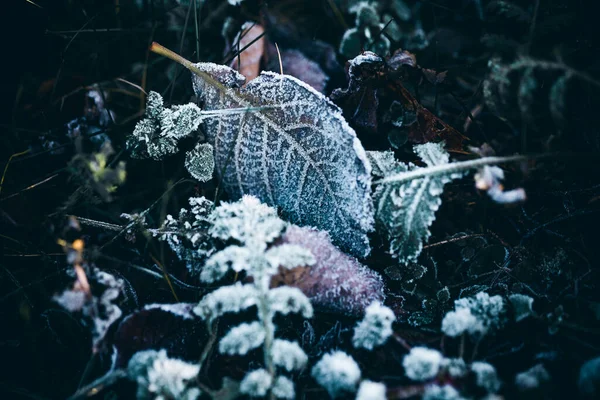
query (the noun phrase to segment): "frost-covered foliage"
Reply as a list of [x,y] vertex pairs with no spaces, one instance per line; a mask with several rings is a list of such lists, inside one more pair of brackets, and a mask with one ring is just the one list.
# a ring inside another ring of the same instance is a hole
[[386,387],[384,384],[367,380],[361,381],[357,394],[356,400],[386,400]]
[[544,364],[537,364],[526,371],[520,373],[515,376],[515,385],[519,391],[524,392],[533,391],[538,389],[549,382],[551,378],[549,373],[543,365]]
[[435,384],[427,386],[423,395],[422,400],[465,400],[460,394],[452,385],[446,384],[442,386]]
[[[373,175],[381,179],[373,197],[375,205],[377,223],[389,237],[391,244],[391,251],[398,259],[399,263],[407,263],[415,260],[420,255],[423,245],[429,238],[431,234],[429,228],[435,219],[435,213],[441,204],[441,196],[445,184],[463,175],[455,171],[419,176],[413,173],[422,169],[412,164],[403,164],[395,161],[392,151],[387,152],[367,152],[373,166]],[[429,168],[434,168],[449,163],[449,155],[443,147],[444,143],[429,143],[415,146],[414,151]]]
[[355,26],[347,30],[344,34],[341,41],[339,52],[345,57],[352,59],[364,49],[372,51],[378,54],[384,55],[389,52],[390,44],[389,39],[384,35],[378,33],[383,29],[384,25],[380,20],[375,4],[365,1],[360,1],[348,10],[356,16],[355,21]]
[[178,141],[186,137],[196,130],[202,120],[202,112],[195,104],[188,104],[165,109],[162,97],[157,92],[150,92],[147,99],[146,118],[138,122],[132,134],[127,141],[127,146],[131,151],[132,156],[138,158],[152,158],[158,160],[162,159],[166,156],[178,152]]
[[414,347],[410,350],[409,354],[404,357],[402,365],[404,366],[406,376],[415,381],[425,381],[434,378],[439,372],[443,357],[438,351],[424,347]]
[[447,313],[442,322],[442,331],[448,336],[455,337],[467,333],[476,336],[482,336],[486,334],[491,330],[494,330],[502,326],[505,322],[505,306],[504,301],[501,296],[490,296],[485,292],[481,292],[473,297],[464,298],[455,301],[455,310]]
[[533,303],[534,299],[529,296],[520,294],[513,294],[509,296],[509,300],[513,307],[515,320],[518,322],[530,316],[535,315],[533,308]]
[[190,206],[190,210],[182,208],[177,219],[171,215],[167,215],[162,227],[157,232],[159,239],[167,242],[180,260],[185,261],[188,270],[193,274],[198,274],[201,266],[204,262],[214,251],[214,247],[208,236],[208,230],[211,225],[210,215],[213,208],[213,203],[203,197],[191,197],[188,201]]
[[190,385],[195,379],[199,372],[199,366],[185,362],[181,360],[168,357],[165,350],[156,351],[154,350],[147,350],[136,353],[131,359],[128,364],[127,373],[130,379],[138,383],[137,400],[167,400],[172,399],[195,400],[200,396],[201,392],[198,388]]
[[205,110],[220,110],[260,108],[258,112],[236,113],[223,113],[217,118],[208,119],[204,122],[208,141],[215,148],[215,165],[224,188],[234,199],[246,194],[252,195],[269,205],[278,207],[287,221],[328,231],[334,243],[355,256],[364,257],[371,252],[367,233],[373,230],[373,209],[370,195],[371,187],[370,165],[363,148],[354,131],[343,118],[341,110],[326,97],[305,83],[293,77],[265,71],[242,88],[245,78],[234,70],[225,66],[209,63],[195,64],[194,89]]
[[207,143],[198,143],[193,150],[186,153],[185,162],[185,166],[190,174],[196,179],[202,182],[206,182],[213,178],[214,164],[213,147]]
[[378,273],[362,264],[356,259],[343,253],[331,243],[330,236],[325,232],[310,228],[291,225],[286,230],[281,240],[284,244],[294,244],[306,248],[312,252],[316,261],[314,265],[309,268],[305,268],[298,279],[289,279],[298,275],[281,273],[274,278],[274,283],[282,283],[300,288],[310,299],[312,304],[322,310],[353,315],[362,315],[365,309],[374,301],[384,302],[385,297],[383,279]]
[[355,360],[349,355],[340,350],[324,355],[315,365],[312,369],[311,374],[318,383],[325,388],[333,399],[348,392],[352,392],[356,391],[358,383],[361,377],[361,372],[359,367]]
[[200,279],[210,284],[221,279],[230,271],[244,272],[252,279],[251,283],[224,286],[206,295],[193,311],[208,322],[209,330],[214,319],[228,312],[236,313],[253,306],[257,308],[257,321],[236,325],[219,341],[219,351],[224,354],[235,355],[244,355],[262,345],[265,367],[251,372],[241,381],[240,391],[254,397],[263,396],[270,392],[275,396],[280,395],[284,398],[293,398],[293,383],[280,375],[281,369],[290,372],[304,369],[308,358],[297,343],[275,338],[274,318],[276,314],[300,313],[304,318],[312,318],[313,310],[309,300],[299,289],[288,287],[270,288],[271,278],[281,268],[287,269],[314,264],[314,258],[309,251],[299,246],[287,245],[269,248],[270,244],[280,236],[286,225],[279,219],[274,209],[263,204],[256,197],[244,196],[238,203],[225,203],[216,208],[210,217],[211,225],[208,232],[211,237],[231,245],[213,254],[207,261],[200,274]]
[[89,297],[81,288],[76,287],[65,291],[59,295],[54,296],[54,300],[70,312],[81,312],[85,320],[91,320],[92,330],[93,345],[96,349],[112,324],[121,317],[122,312],[119,306],[114,303],[123,291],[124,283],[122,279],[117,278],[113,275],[93,267],[90,274],[89,279],[94,288],[94,292],[101,294]]
[[393,334],[392,325],[396,318],[392,310],[378,302],[373,302],[365,311],[365,315],[362,321],[360,321],[354,329],[353,342],[354,347],[361,347],[370,350],[385,343],[390,335]]
[[600,396],[600,357],[596,357],[584,363],[580,370],[578,380],[578,387],[581,395],[588,399],[597,398]]
[[485,390],[489,393],[494,393],[498,391],[501,385],[497,375],[496,370],[491,364],[484,362],[473,362],[471,365],[471,371],[475,374],[476,380],[477,385]]

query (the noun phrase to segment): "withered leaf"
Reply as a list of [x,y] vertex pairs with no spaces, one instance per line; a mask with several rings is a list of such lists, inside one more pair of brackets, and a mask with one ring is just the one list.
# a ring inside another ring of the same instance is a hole
[[355,133],[342,116],[341,110],[315,89],[294,77],[268,72],[264,72],[241,89],[245,77],[228,67],[209,63],[200,63],[193,66],[196,73],[193,77],[194,89],[205,110],[253,107],[262,107],[257,111],[232,114],[226,113],[205,123],[207,139],[214,146],[216,170],[226,191],[235,199],[247,194],[254,195],[267,204],[278,207],[289,221],[302,225],[316,227],[329,232],[334,243],[354,255],[363,257],[369,254],[370,248],[367,233],[373,229],[373,208],[370,196],[370,165],[363,148]]
[[247,22],[242,26],[240,31],[233,42],[237,45],[236,52],[240,51],[239,55],[232,60],[230,66],[237,70],[249,80],[253,79],[259,75],[261,60],[264,54],[265,48],[264,28],[260,25],[251,22]]

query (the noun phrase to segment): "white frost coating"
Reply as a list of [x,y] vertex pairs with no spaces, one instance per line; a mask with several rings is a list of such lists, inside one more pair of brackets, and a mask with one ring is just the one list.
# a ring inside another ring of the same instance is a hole
[[462,358],[444,358],[441,363],[441,367],[450,377],[455,378],[460,378],[465,376],[468,372],[467,366],[465,362]]
[[239,312],[256,304],[257,292],[253,285],[243,285],[238,282],[233,285],[222,287],[206,295],[194,309],[194,313],[198,315],[202,318],[212,320],[228,312],[235,313]]
[[285,315],[292,313],[299,313],[306,318],[312,318],[313,314],[313,309],[310,301],[302,291],[296,288],[285,286],[284,286],[270,290],[268,294],[270,309]]
[[213,147],[207,143],[198,143],[193,150],[186,153],[185,162],[184,164],[189,172],[193,177],[201,182],[206,182],[213,178],[214,164]]
[[263,326],[258,322],[256,321],[251,323],[243,323],[231,329],[221,340],[219,344],[219,350],[221,354],[238,355],[244,355],[250,351],[262,345],[265,338],[265,331]]
[[465,400],[456,389],[452,386],[448,384],[442,386],[434,384],[427,387],[423,395],[422,400]]
[[176,315],[181,317],[184,319],[193,319],[192,310],[194,306],[190,303],[175,303],[173,304],[150,304],[145,306],[144,309],[145,310],[159,309]]
[[271,387],[273,381],[271,376],[266,370],[262,369],[258,369],[251,372],[246,375],[242,381],[240,385],[240,392],[248,395],[252,397],[260,397],[265,396]]
[[272,391],[273,395],[277,398],[285,399],[287,400],[291,400],[295,399],[295,391],[294,384],[289,378],[282,376],[278,376],[273,384]]
[[315,259],[312,253],[308,250],[298,245],[284,244],[271,248],[265,254],[265,256],[272,265],[278,265],[287,269],[291,269],[302,266],[310,266],[315,264]]
[[370,381],[368,380],[364,380],[360,384],[356,398],[356,400],[386,400],[386,387],[384,384]]
[[[459,173],[447,173],[449,174],[413,179],[407,182],[399,183],[390,182],[379,184],[373,196],[376,210],[376,217],[378,225],[382,227],[387,234],[391,242],[391,252],[398,258],[399,262],[404,263],[415,261],[422,251],[423,245],[431,235],[429,228],[435,219],[435,214],[441,204],[441,196],[445,184],[463,175]],[[368,152],[371,162],[378,163],[374,174],[380,178],[395,176],[412,171],[419,168],[411,164],[404,164],[397,162],[388,154],[381,152]],[[426,144],[414,146],[414,151],[428,167],[449,163],[449,155],[444,148],[442,143],[426,143]]]
[[476,384],[481,387],[485,389],[489,393],[496,393],[500,389],[501,383],[498,378],[495,368],[491,364],[484,362],[473,362],[471,365],[471,369],[476,377]]
[[441,329],[444,334],[451,337],[456,337],[466,332],[473,334],[484,331],[484,328],[482,324],[471,312],[469,308],[460,308],[455,311],[451,311],[446,314],[442,321],[442,325]]
[[370,350],[385,343],[390,335],[393,334],[392,325],[396,318],[392,310],[376,301],[366,308],[364,317],[354,329],[353,342],[354,347],[361,347]]
[[533,309],[533,305],[534,299],[530,296],[519,294],[513,294],[509,296],[509,300],[513,307],[515,316],[515,320],[518,322],[530,316],[535,314]]
[[283,368],[289,372],[296,370],[300,370],[304,368],[308,360],[307,356],[300,346],[296,342],[292,342],[287,340],[276,339],[273,344],[272,352],[272,356],[274,364]]
[[404,366],[406,376],[415,381],[425,381],[434,378],[438,373],[443,359],[442,355],[438,351],[422,347],[413,347],[407,356],[405,356],[403,360],[403,368]]
[[383,59],[381,57],[374,53],[369,51],[365,51],[351,60],[350,61],[350,68],[359,66],[364,63],[368,63],[368,64],[376,62],[383,62]]
[[460,299],[455,301],[455,308],[457,311],[464,308],[469,309],[471,313],[477,320],[478,325],[468,331],[473,334],[485,335],[488,331],[496,329],[505,324],[505,307],[503,298],[499,295],[491,296],[485,292],[479,292],[475,296]]
[[[244,194],[252,194],[268,204],[279,207],[287,219],[300,225],[313,226],[328,231],[337,245],[359,257],[368,255],[370,248],[366,234],[373,229],[373,213],[370,191],[371,186],[370,165],[365,152],[352,129],[343,118],[341,110],[327,98],[307,84],[293,77],[269,72],[264,72],[241,89],[218,88],[199,76],[193,76],[194,90],[207,110],[265,106],[258,112],[225,115],[205,121],[208,140],[214,147],[217,173],[222,173],[222,183],[231,196],[240,197]],[[200,63],[197,67],[212,76],[217,73],[215,65]],[[218,75],[225,71],[221,65]]]
[[325,354],[317,364],[313,367],[311,374],[316,381],[327,390],[330,396],[334,398],[346,392],[354,392],[361,376],[360,368],[353,358],[344,352],[340,351],[336,351],[332,353]]

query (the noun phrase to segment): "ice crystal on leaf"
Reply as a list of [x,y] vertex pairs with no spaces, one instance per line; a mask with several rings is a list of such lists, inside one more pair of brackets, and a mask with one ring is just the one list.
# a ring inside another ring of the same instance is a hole
[[324,355],[312,369],[311,374],[316,381],[327,390],[332,398],[342,395],[347,392],[354,392],[361,376],[361,372],[359,367],[355,360],[349,355],[341,351],[335,351],[335,352]]
[[408,355],[405,356],[402,363],[405,370],[406,376],[415,381],[425,381],[434,378],[439,372],[443,357],[438,351],[424,347],[413,347],[410,351]]
[[244,355],[249,351],[255,349],[263,344],[265,337],[265,330],[259,322],[256,321],[251,323],[243,323],[232,328],[221,340],[219,344],[219,353],[232,355],[236,354],[240,355]]
[[455,388],[448,384],[441,386],[436,384],[427,386],[422,398],[424,400],[465,400]]
[[294,383],[288,378],[283,376],[278,376],[275,381],[272,388],[272,392],[276,398],[279,398],[288,400],[292,400],[296,398],[295,393]]
[[505,312],[504,300],[499,296],[491,296],[483,291],[474,296],[461,299],[455,301],[455,310],[448,312],[442,321],[442,330],[447,336],[455,337],[465,333],[479,336],[484,335],[492,329],[496,329],[504,324],[505,320],[504,316]]
[[197,74],[193,76],[194,89],[205,110],[224,110],[234,108],[261,107],[257,112],[223,114],[218,118],[207,119],[205,123],[208,142],[214,146],[216,168],[227,192],[235,198],[250,193],[269,205],[278,207],[290,222],[311,226],[328,231],[337,245],[356,256],[365,257],[370,250],[367,234],[373,228],[373,213],[370,195],[370,165],[363,148],[355,133],[343,118],[341,110],[320,93],[296,78],[265,71],[240,90],[245,78],[230,68],[210,63],[195,64]]
[[498,391],[501,385],[497,375],[496,370],[491,364],[484,362],[473,362],[471,365],[471,371],[475,374],[476,380],[476,384],[480,387],[484,389],[489,393],[494,393]]
[[273,346],[273,360],[274,364],[281,367],[290,372],[303,369],[308,361],[308,357],[296,342],[292,342],[287,340],[275,339]]
[[[441,204],[441,196],[445,184],[462,176],[461,173],[450,171],[446,173],[411,177],[411,173],[421,169],[413,164],[406,165],[395,161],[392,152],[367,152],[373,166],[374,177],[381,178],[373,196],[377,223],[388,236],[391,243],[391,251],[398,259],[401,264],[415,261],[422,251],[423,245],[429,238],[431,234],[429,228],[435,219],[435,213]],[[426,144],[414,146],[414,151],[428,167],[435,167],[449,163],[449,155],[443,147],[443,143],[426,143]]]
[[252,397],[261,397],[265,396],[270,389],[273,382],[273,379],[270,373],[264,369],[260,369],[249,372],[244,378],[241,383],[240,388],[240,392],[248,395]]
[[515,320],[518,322],[530,316],[535,315],[533,308],[533,303],[534,299],[530,296],[519,294],[513,294],[509,296],[509,300],[513,307],[514,311]]
[[392,310],[378,302],[373,302],[366,310],[364,318],[354,329],[353,343],[354,347],[361,347],[370,350],[385,343],[390,335],[393,334],[392,325],[396,318]]

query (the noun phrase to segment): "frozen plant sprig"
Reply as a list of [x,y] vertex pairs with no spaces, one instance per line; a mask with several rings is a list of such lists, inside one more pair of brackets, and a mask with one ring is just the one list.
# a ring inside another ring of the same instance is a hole
[[471,335],[480,337],[504,325],[505,321],[505,306],[504,301],[501,296],[490,296],[485,292],[480,292],[476,296],[460,299],[455,301],[455,310],[448,312],[442,321],[442,332],[448,336],[455,337],[467,333]]
[[272,398],[294,398],[293,382],[281,374],[282,370],[289,372],[304,369],[308,358],[297,343],[275,338],[275,314],[299,313],[306,318],[312,317],[313,310],[309,300],[299,289],[287,287],[270,288],[271,277],[281,268],[290,269],[314,264],[315,260],[311,252],[297,245],[285,245],[269,248],[272,243],[284,233],[286,225],[278,216],[274,209],[263,204],[253,196],[244,196],[239,202],[222,204],[213,211],[209,217],[211,225],[207,232],[212,238],[231,245],[210,256],[199,275],[203,282],[212,283],[222,279],[229,271],[244,272],[253,279],[251,283],[224,286],[206,295],[193,311],[208,322],[210,331],[214,319],[228,312],[236,313],[253,306],[257,308],[257,321],[240,324],[234,327],[220,340],[219,349],[220,353],[243,355],[262,346],[265,367],[251,372],[240,383],[240,392],[256,397],[268,395]]
[[402,363],[407,377],[416,381],[426,381],[434,378],[438,373],[443,360],[442,354],[436,350],[431,349],[424,347],[413,347],[410,351],[408,355],[405,356]]
[[373,302],[365,311],[365,315],[362,321],[360,321],[354,329],[353,342],[354,347],[361,347],[370,350],[385,343],[390,335],[393,334],[392,325],[396,318],[392,310],[378,302]]

